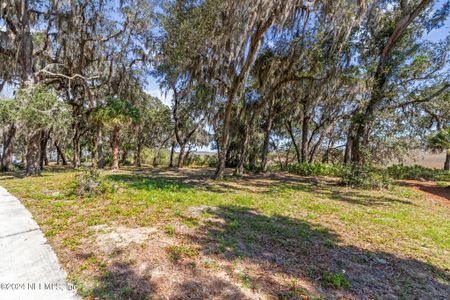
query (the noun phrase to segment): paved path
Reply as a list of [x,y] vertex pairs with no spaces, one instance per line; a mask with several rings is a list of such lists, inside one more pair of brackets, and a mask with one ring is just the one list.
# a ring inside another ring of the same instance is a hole
[[66,279],[66,273],[61,269],[56,256],[53,250],[47,242],[41,230],[33,219],[31,214],[21,203],[18,199],[8,193],[6,189],[0,187],[0,300],[12,300],[53,299],[57,300],[74,299],[82,299],[73,292],[73,287],[67,284]]

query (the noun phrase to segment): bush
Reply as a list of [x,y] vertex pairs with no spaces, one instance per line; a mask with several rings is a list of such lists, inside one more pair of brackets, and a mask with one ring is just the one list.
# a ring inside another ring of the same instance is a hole
[[427,168],[419,165],[409,166],[405,166],[401,164],[397,165],[394,165],[387,168],[387,173],[395,179],[403,180],[401,179],[412,180],[419,180],[423,179],[425,180],[446,181],[450,181],[450,172],[444,170]]
[[100,171],[95,168],[82,168],[79,174],[76,175],[75,188],[75,193],[80,196],[89,196],[102,194],[107,191],[107,185],[100,176]]
[[385,171],[377,169],[371,166],[347,165],[349,166],[344,167],[343,172],[341,176],[341,183],[350,187],[369,188],[367,189],[376,188],[380,189],[383,188],[389,188],[392,182],[391,178],[389,176]]
[[218,163],[218,159],[216,155],[207,155],[205,158],[206,165],[209,167],[215,167],[213,168],[217,167]]
[[294,164],[290,164],[285,167],[285,171],[303,176],[336,176],[338,177],[342,175],[344,167],[341,165],[328,164],[320,163],[298,163]]
[[350,288],[350,282],[345,278],[344,274],[340,273],[336,273],[324,272],[322,275],[322,279],[324,287],[329,287],[339,289],[343,289]]

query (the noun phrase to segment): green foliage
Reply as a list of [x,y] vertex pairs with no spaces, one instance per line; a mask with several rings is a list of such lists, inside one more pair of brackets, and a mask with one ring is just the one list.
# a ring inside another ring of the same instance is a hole
[[104,123],[115,125],[119,125],[127,122],[131,120],[136,121],[140,119],[139,110],[129,102],[125,100],[118,98],[108,97],[105,104],[97,108],[93,113],[94,119],[98,120]]
[[165,248],[167,254],[169,259],[173,262],[178,262],[184,258],[190,258],[194,257],[198,255],[198,250],[191,246],[179,245],[173,245]]
[[75,176],[75,193],[80,196],[90,196],[104,194],[107,190],[107,185],[100,175],[100,171],[95,168],[84,168]]
[[15,119],[17,115],[17,108],[16,103],[14,100],[0,99],[0,124],[7,124]]
[[445,130],[442,130],[433,135],[429,137],[428,141],[428,145],[432,150],[437,151],[445,151],[445,150],[449,151],[450,149],[450,128],[449,128]]
[[21,125],[28,129],[42,129],[49,128],[56,123],[62,114],[68,110],[66,104],[58,99],[54,91],[45,86],[40,84],[37,84],[32,86],[25,88],[19,90],[16,98],[17,118]]
[[391,179],[386,172],[377,169],[371,166],[367,165],[362,166],[358,165],[349,165],[344,168],[341,176],[341,183],[347,186],[354,187],[369,189],[376,188],[376,189],[389,188],[391,184]]
[[189,160],[185,161],[185,165],[194,166],[201,166],[216,167],[217,165],[217,157],[214,155],[205,155],[191,154],[188,159]]
[[322,281],[324,286],[339,289],[343,289],[350,288],[350,283],[345,277],[342,273],[336,273],[324,272],[322,275]]
[[447,171],[439,169],[434,169],[428,168],[418,165],[411,166],[407,166],[400,164],[398,165],[394,165],[387,168],[387,172],[392,178],[402,180],[406,179],[407,180],[418,180],[422,179],[436,181],[450,181],[450,171]]
[[[336,164],[312,163],[297,163],[295,164],[290,164],[284,168],[285,171],[303,176],[340,176],[343,174],[344,166]],[[278,171],[280,167],[276,167],[271,170]]]

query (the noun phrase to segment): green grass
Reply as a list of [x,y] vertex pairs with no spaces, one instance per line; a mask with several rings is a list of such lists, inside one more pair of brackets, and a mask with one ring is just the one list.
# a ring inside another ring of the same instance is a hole
[[198,251],[194,248],[190,246],[180,245],[173,245],[165,248],[167,254],[170,260],[174,262],[178,262],[184,258],[190,258],[194,257],[198,255]]
[[[79,198],[73,191],[76,172],[71,170],[46,171],[41,177],[19,179],[6,175],[0,176],[0,184],[22,200],[40,225],[59,255],[64,254],[66,265],[72,278],[82,282],[95,275],[102,282],[109,282],[90,266],[98,264],[95,258],[79,264],[73,258],[93,234],[89,227],[99,225],[134,227],[153,226],[160,228],[162,233],[173,239],[184,238],[175,225],[183,226],[200,235],[197,239],[165,247],[165,254],[171,262],[181,262],[187,258],[194,260],[201,254],[214,255],[223,260],[240,257],[246,258],[254,264],[265,265],[267,252],[279,256],[276,260],[278,264],[289,266],[291,257],[299,257],[312,264],[308,269],[299,265],[299,271],[312,281],[319,277],[323,286],[332,289],[348,289],[354,286],[351,279],[339,272],[334,273],[320,266],[320,260],[315,262],[317,250],[329,257],[335,253],[351,253],[352,262],[369,265],[384,259],[388,261],[397,260],[408,267],[409,261],[433,273],[436,278],[448,285],[448,278],[443,270],[450,269],[449,253],[450,245],[450,218],[449,207],[425,198],[418,192],[406,187],[395,187],[391,190],[362,190],[343,187],[330,183],[321,183],[315,186],[305,181],[279,181],[266,179],[248,180],[236,178],[216,182],[202,176],[189,181],[191,175],[181,176],[175,173],[163,175],[152,172],[136,172],[131,169],[115,173],[103,172],[103,178],[106,185],[115,187],[105,194]],[[111,286],[107,283],[94,288],[86,288],[85,295],[110,295],[112,289],[123,297],[129,297],[136,292],[126,286]],[[246,271],[237,276],[238,284],[246,288],[253,288],[255,281],[251,272]],[[218,209],[201,211],[196,217],[188,209],[200,206],[214,207]],[[412,277],[397,284],[407,290],[409,285],[403,282],[419,282]],[[303,293],[301,287],[287,288],[287,294]],[[223,219],[222,223],[208,223],[215,218]],[[285,273],[295,277],[286,267]],[[207,265],[217,265],[214,261]]]
[[324,272],[322,275],[322,281],[324,285],[324,286],[331,287],[338,289],[341,289],[350,288],[350,283],[345,277],[342,273],[334,273]]

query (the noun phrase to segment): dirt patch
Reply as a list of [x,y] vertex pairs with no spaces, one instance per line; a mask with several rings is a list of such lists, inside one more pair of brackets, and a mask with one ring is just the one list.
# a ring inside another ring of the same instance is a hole
[[436,182],[427,181],[423,182],[414,180],[402,180],[399,184],[410,187],[423,193],[427,199],[440,202],[450,206],[450,187],[443,187],[437,186]]
[[119,247],[123,247],[127,246],[132,243],[141,244],[147,240],[151,234],[155,234],[157,232],[157,228],[153,227],[141,227],[137,228],[119,227],[112,227],[105,225],[97,225],[90,228],[95,231],[96,235],[95,239],[96,243],[101,250],[106,253],[110,253]]
[[215,207],[203,205],[199,205],[201,206],[193,206],[188,208],[187,211],[190,216],[196,218],[201,217],[203,213],[215,212],[219,208]]

